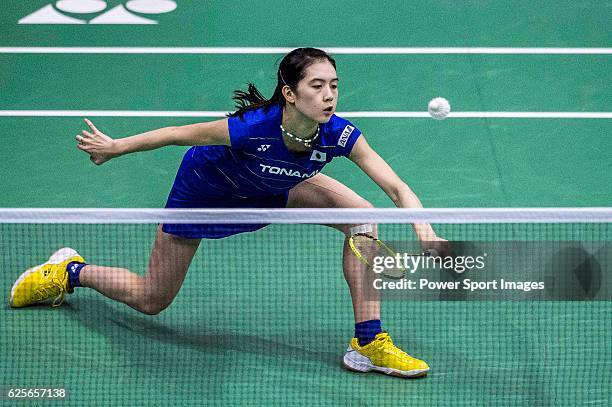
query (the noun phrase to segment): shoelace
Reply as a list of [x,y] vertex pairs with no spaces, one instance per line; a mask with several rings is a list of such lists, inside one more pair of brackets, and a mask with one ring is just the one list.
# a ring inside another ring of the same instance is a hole
[[392,354],[401,358],[412,360],[415,359],[394,345],[391,337],[387,335],[377,340],[380,342],[379,346],[387,353]]
[[63,303],[66,290],[64,286],[59,282],[55,280],[50,280],[49,282],[43,285],[37,290],[31,294],[38,300],[36,301],[41,301],[46,298],[53,294],[54,289],[59,290],[60,294],[54,299],[52,303],[52,307],[58,307]]

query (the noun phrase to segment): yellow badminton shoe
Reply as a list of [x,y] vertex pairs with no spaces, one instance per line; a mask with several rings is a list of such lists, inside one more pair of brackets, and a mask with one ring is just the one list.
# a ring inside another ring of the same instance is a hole
[[12,287],[10,299],[10,306],[17,308],[40,303],[53,299],[52,306],[56,307],[62,304],[66,292],[73,292],[68,286],[68,278],[67,265],[71,262],[80,262],[85,263],[85,260],[74,250],[70,248],[62,248],[52,254],[48,261],[42,264],[31,268],[25,271],[17,280]]
[[412,378],[426,376],[430,367],[423,361],[412,357],[394,345],[391,338],[386,331],[377,334],[374,340],[368,344],[360,346],[357,338],[353,338],[343,358],[343,367],[349,370],[359,372],[368,372],[373,371],[395,376],[406,378]]

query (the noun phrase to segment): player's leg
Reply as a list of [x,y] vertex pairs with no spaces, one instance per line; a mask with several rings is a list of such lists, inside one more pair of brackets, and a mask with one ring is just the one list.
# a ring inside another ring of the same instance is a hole
[[[317,175],[300,183],[289,192],[287,207],[302,208],[372,208],[372,204],[343,184],[324,174]],[[353,305],[355,323],[371,320],[380,320],[380,302],[376,291],[369,289],[367,282],[371,276],[366,273],[367,268],[352,252],[348,244],[348,239],[350,235],[350,228],[359,225],[337,224],[329,224],[329,226],[341,231],[345,236],[343,251],[343,270],[345,279],[348,283]],[[372,234],[376,235],[376,225]]]
[[[329,224],[344,233],[345,237],[343,252],[343,271],[351,293],[355,319],[355,336],[351,341],[343,359],[343,366],[351,371],[365,372],[374,371],[402,377],[418,377],[426,375],[429,367],[425,362],[412,357],[395,346],[387,333],[381,331],[380,314],[380,301],[376,291],[372,289],[373,273],[367,273],[367,267],[360,262],[349,248],[348,243],[352,228],[359,225]],[[349,188],[334,179],[323,174],[317,175],[299,184],[290,191],[287,206],[307,208],[372,208],[371,204]],[[375,225],[372,233],[376,236],[377,231]]]
[[186,239],[163,232],[160,225],[151,253],[147,272],[142,276],[123,268],[108,267],[88,264],[82,270],[79,277],[80,285],[92,288],[108,297],[124,303],[137,310],[149,314],[156,314],[168,307],[177,294],[183,282],[192,259],[196,252],[199,245],[200,239]]
[[147,272],[142,276],[123,268],[85,264],[85,260],[72,249],[66,248],[58,250],[46,263],[32,268],[23,273],[12,288],[10,302],[13,307],[22,307],[55,298],[54,305],[60,305],[65,292],[71,292],[76,285],[93,288],[108,297],[124,303],[139,311],[149,314],[158,314],[170,304],[180,289],[192,259],[196,252],[200,239],[186,239],[162,232],[160,225],[152,249]]

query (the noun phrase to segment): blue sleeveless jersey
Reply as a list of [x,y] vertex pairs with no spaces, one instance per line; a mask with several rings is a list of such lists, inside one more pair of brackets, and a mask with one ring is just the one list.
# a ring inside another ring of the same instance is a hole
[[[282,106],[274,105],[266,109],[262,108],[246,112],[242,118],[230,117],[228,121],[231,146],[194,146],[187,151],[178,172],[166,206],[172,208],[204,208],[285,207],[288,191],[300,182],[319,173],[326,164],[336,157],[349,155],[361,132],[349,121],[333,115],[327,123],[320,125],[320,131],[310,153],[297,155],[287,150],[280,128],[282,117]],[[188,237],[223,237],[231,234],[258,229],[265,225],[237,225],[239,230],[232,232],[227,230],[219,235],[212,233],[179,233],[186,225],[164,225],[164,231]],[[219,225],[202,225],[211,230],[220,230]],[[179,230],[171,230],[170,226],[174,227],[184,226]]]

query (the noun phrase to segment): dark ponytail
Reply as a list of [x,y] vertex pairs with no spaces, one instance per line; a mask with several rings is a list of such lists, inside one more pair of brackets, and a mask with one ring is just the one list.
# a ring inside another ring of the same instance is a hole
[[289,53],[281,60],[277,73],[277,85],[271,98],[267,99],[263,96],[253,83],[248,83],[248,87],[247,91],[238,90],[234,91],[233,99],[235,103],[236,112],[227,115],[230,117],[238,117],[242,118],[247,111],[263,108],[267,109],[273,105],[285,106],[286,101],[282,93],[283,86],[288,86],[295,92],[297,89],[297,84],[305,77],[307,68],[314,63],[324,61],[329,61],[336,69],[336,64],[334,59],[324,51],[316,48],[297,48]]

